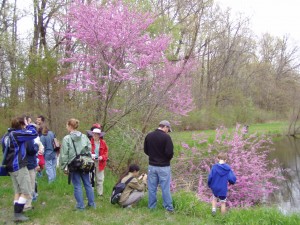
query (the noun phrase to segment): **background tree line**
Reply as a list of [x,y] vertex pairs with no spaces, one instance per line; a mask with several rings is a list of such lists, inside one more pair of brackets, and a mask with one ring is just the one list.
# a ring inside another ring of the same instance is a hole
[[[165,52],[171,67],[181,60],[183,69],[193,64],[195,69],[184,75],[183,70],[174,70],[174,81],[167,83],[156,92],[152,92],[158,84],[154,78],[138,85],[134,82],[127,81],[112,82],[108,79],[105,84],[108,94],[104,96],[100,89],[90,89],[84,85],[81,75],[74,78],[86,88],[84,92],[78,88],[67,88],[72,82],[64,78],[74,66],[71,62],[61,59],[70,57],[71,52],[87,53],[91,50],[75,42],[67,44],[70,38],[65,34],[69,32],[71,26],[66,17],[70,12],[71,0],[31,0],[25,11],[21,0],[3,0],[0,7],[0,102],[1,132],[4,133],[10,122],[12,116],[26,113],[35,116],[41,114],[45,116],[51,128],[61,138],[65,133],[65,123],[68,118],[75,117],[81,121],[81,130],[89,129],[90,125],[96,121],[102,124],[105,131],[109,132],[113,149],[131,149],[117,156],[124,159],[140,152],[142,140],[145,133],[157,126],[157,122],[164,118],[171,120],[177,130],[188,130],[214,128],[220,125],[233,125],[237,123],[249,123],[280,119],[293,119],[295,127],[290,127],[290,133],[297,133],[297,122],[299,114],[299,72],[298,47],[291,43],[288,36],[276,37],[266,33],[258,38],[249,27],[249,18],[233,16],[230,10],[223,10],[211,0],[143,0],[137,1],[129,0],[123,1],[125,5],[142,13],[151,12],[155,19],[146,30],[152,38],[167,34],[171,41]],[[178,88],[176,98],[180,99],[167,108],[163,96],[167,95],[171,90]],[[111,74],[110,68],[102,64],[96,75],[101,76],[102,73]],[[145,70],[139,70],[137,76],[150,78],[153,74]],[[87,1],[80,1],[88,4],[95,3],[103,6],[110,1]],[[189,101],[188,90],[192,93],[193,107],[188,107],[184,104]],[[26,35],[19,32],[25,26],[32,27],[32,31]],[[32,24],[21,23],[23,17],[31,17]],[[119,60],[115,66],[126,65],[126,61]],[[112,53],[102,49],[104,58]]]

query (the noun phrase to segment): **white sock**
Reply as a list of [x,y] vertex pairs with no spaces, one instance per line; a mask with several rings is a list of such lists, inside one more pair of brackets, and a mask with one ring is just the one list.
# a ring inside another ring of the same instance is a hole
[[212,208],[212,211],[215,212],[216,212],[216,208]]
[[23,197],[19,197],[18,203],[21,204],[26,204],[27,199]]

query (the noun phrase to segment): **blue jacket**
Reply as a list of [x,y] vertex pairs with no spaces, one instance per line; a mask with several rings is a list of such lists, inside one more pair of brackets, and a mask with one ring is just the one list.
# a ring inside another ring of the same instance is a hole
[[226,197],[227,196],[228,186],[228,182],[233,185],[236,181],[236,177],[235,175],[228,164],[222,164],[216,163],[218,164],[213,165],[208,178],[208,186],[212,189],[213,193],[216,197],[222,196]]
[[27,166],[28,170],[31,170],[36,168],[37,166],[37,155],[36,155],[39,149],[38,145],[34,143],[34,140],[30,140],[25,143],[26,149],[27,159],[28,163]]
[[7,155],[5,160],[4,163],[7,167],[8,172],[14,172],[26,166],[28,161],[27,162],[25,143],[27,141],[35,139],[38,135],[36,130],[34,126],[33,125],[29,125],[23,130],[17,130],[9,128],[7,133],[3,136],[2,141],[2,147],[4,152],[5,147],[8,142],[8,136],[9,138],[9,143],[10,143]]

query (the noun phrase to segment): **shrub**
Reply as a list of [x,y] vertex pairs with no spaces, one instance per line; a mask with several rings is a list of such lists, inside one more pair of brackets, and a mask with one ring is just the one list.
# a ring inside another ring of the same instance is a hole
[[[237,176],[237,184],[229,186],[228,201],[228,205],[232,207],[245,207],[254,205],[260,202],[271,193],[278,188],[276,181],[280,181],[282,178],[276,166],[276,161],[270,161],[266,158],[271,150],[271,140],[262,136],[253,135],[247,136],[240,125],[237,125],[235,131],[231,134],[223,127],[216,130],[216,136],[213,143],[209,144],[206,152],[202,151],[195,147],[191,147],[185,144],[182,145],[184,149],[180,155],[176,164],[175,163],[176,178],[173,182],[173,186],[177,189],[189,189],[197,192],[199,198],[204,201],[209,202],[212,194],[207,185],[207,178],[211,167],[216,161],[216,155],[221,151],[226,151],[228,154],[228,163]],[[199,140],[200,143],[206,140]]]
[[140,143],[143,143],[143,137],[141,133],[136,130],[129,127],[122,126],[116,126],[111,130],[109,131],[105,137],[105,139],[108,145],[109,151],[109,161],[108,166],[115,174],[119,175],[123,173],[127,169],[129,164],[133,163],[137,163],[143,171],[143,165],[147,165],[146,162],[147,157],[141,149]]

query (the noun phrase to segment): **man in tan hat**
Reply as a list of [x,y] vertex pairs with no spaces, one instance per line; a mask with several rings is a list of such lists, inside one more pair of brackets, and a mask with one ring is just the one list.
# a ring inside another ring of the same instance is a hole
[[159,127],[154,131],[149,133],[146,137],[144,143],[144,150],[145,154],[149,156],[148,179],[148,208],[152,209],[156,208],[157,200],[156,194],[158,185],[160,185],[162,191],[163,203],[164,208],[169,212],[173,212],[174,210],[172,202],[172,198],[170,190],[171,174],[170,162],[173,157],[173,143],[171,138],[168,132],[172,132],[171,126],[169,121],[164,120],[159,123]]

